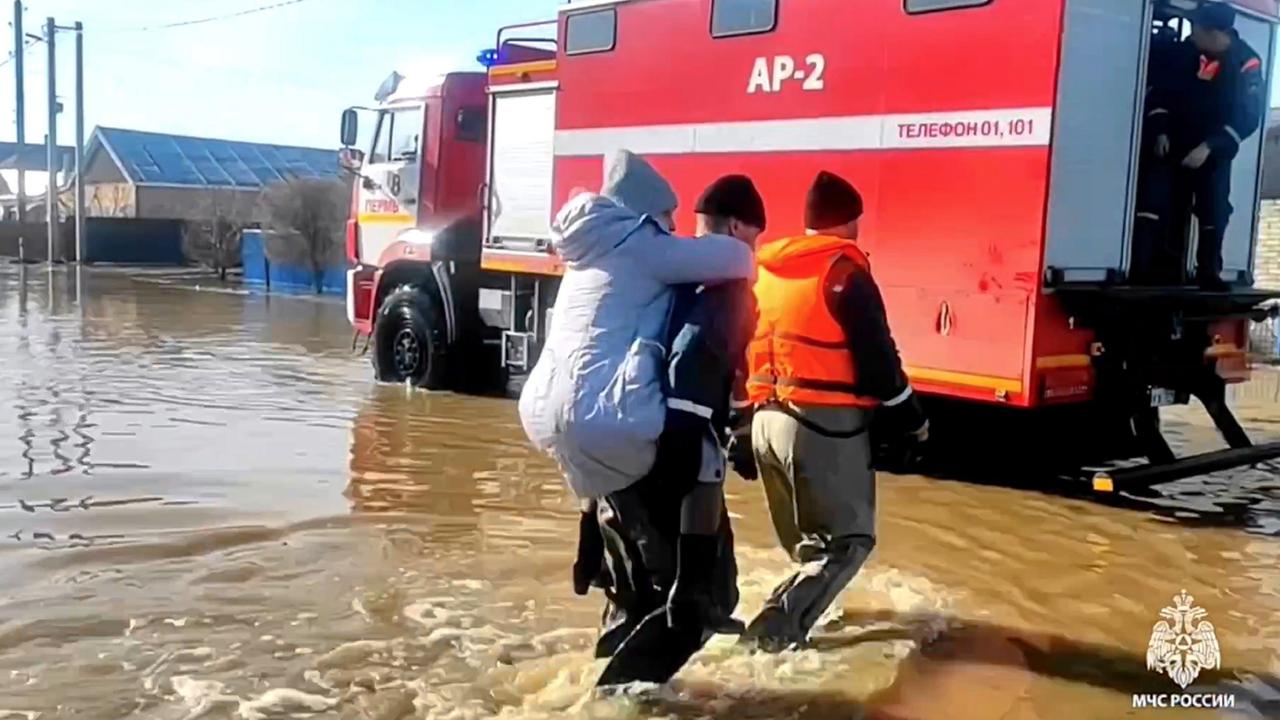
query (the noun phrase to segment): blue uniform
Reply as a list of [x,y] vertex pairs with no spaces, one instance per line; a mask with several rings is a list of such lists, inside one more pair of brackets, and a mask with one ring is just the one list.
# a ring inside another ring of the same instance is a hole
[[[724,460],[721,445],[727,441],[726,429],[733,385],[753,329],[752,293],[746,280],[709,286],[689,285],[676,287],[666,344],[669,349],[664,389],[668,407],[664,431],[659,440],[656,464],[647,476],[626,489],[608,495],[598,508],[607,566],[600,580],[609,601],[596,651],[597,657],[610,656],[645,617],[665,604],[676,574],[676,547],[681,531],[681,501],[700,483],[721,483],[724,478]],[[719,548],[710,586],[713,603],[728,616],[738,603],[737,574],[730,521],[726,510],[721,511],[718,539]]]
[[[1144,163],[1138,199],[1138,213],[1133,265],[1135,272],[1178,280],[1184,263],[1186,230],[1191,212],[1199,221],[1197,276],[1215,279],[1221,271],[1221,248],[1226,227],[1233,210],[1230,201],[1231,164],[1244,140],[1260,128],[1263,105],[1262,60],[1244,40],[1236,36],[1227,52],[1217,57],[1204,54],[1189,40],[1176,41],[1160,36],[1153,43],[1144,139]],[[1208,159],[1199,169],[1186,168],[1181,163],[1188,153],[1204,143],[1211,151]],[[1166,136],[1171,146],[1166,157],[1156,158],[1153,151],[1157,137]]]

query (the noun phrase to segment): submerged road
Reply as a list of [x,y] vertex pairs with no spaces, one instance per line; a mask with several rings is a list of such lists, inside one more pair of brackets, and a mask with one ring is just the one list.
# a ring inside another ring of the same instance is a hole
[[[1104,502],[1036,481],[1034,469],[1004,468],[1000,483],[881,476],[879,547],[808,650],[773,656],[750,655],[717,638],[665,692],[644,698],[592,700],[587,691],[601,668],[589,655],[602,599],[573,597],[568,579],[576,525],[573,505],[552,465],[528,449],[512,403],[376,385],[366,360],[350,352],[351,334],[339,304],[308,298],[251,295],[168,274],[97,270],[81,274],[0,266],[0,719],[111,718],[726,718],[967,718],[1280,717],[1280,482],[1275,464],[1164,485],[1153,497]],[[1132,695],[1182,692],[1171,680],[1146,669],[1148,641],[1162,609],[1184,588],[1207,613],[1221,649],[1221,669],[1204,672],[1189,691],[1231,696],[1235,710],[1136,710]],[[761,488],[734,478],[728,486],[740,553],[743,618],[754,612],[788,567],[770,532]],[[1242,421],[1259,438],[1280,436],[1280,383],[1267,373],[1235,395]],[[1181,448],[1212,447],[1214,434],[1196,412],[1178,412],[1170,434]]]

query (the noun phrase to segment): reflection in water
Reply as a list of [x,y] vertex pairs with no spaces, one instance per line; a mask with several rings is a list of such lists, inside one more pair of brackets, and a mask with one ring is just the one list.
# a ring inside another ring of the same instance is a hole
[[[1110,718],[1132,712],[1130,694],[1173,691],[1167,680],[1146,669],[1146,642],[1160,610],[1184,587],[1208,610],[1222,647],[1224,668],[1201,676],[1195,689],[1235,693],[1239,707],[1259,717],[1280,713],[1280,493],[1273,465],[1164,485],[1153,495],[1104,502],[1037,480],[1033,468],[1009,468],[1010,481],[980,483],[884,476],[878,552],[804,651],[768,656],[746,654],[719,637],[667,689],[605,700],[588,693],[601,665],[590,657],[601,598],[573,597],[567,573],[576,531],[573,507],[554,468],[527,448],[512,403],[373,386],[365,359],[353,357],[341,306],[311,297],[266,299],[174,273],[86,271],[81,278],[31,271],[0,267],[0,578],[0,718],[565,718]],[[742,617],[754,611],[789,568],[771,535],[759,487],[736,480],[728,487],[741,553]],[[1242,419],[1258,437],[1280,434],[1275,374],[1237,392]],[[1179,446],[1206,449],[1218,441],[1193,412],[1172,421]]]

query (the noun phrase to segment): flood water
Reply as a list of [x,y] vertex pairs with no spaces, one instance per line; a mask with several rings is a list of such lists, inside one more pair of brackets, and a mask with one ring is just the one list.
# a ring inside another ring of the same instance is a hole
[[[341,305],[327,300],[243,294],[172,274],[97,270],[76,276],[0,267],[0,718],[242,718],[933,718],[1280,717],[1280,485],[1274,464],[1168,485],[1155,497],[1104,502],[1026,477],[1017,486],[881,476],[878,551],[808,649],[775,656],[751,655],[718,638],[667,689],[630,698],[598,699],[587,692],[602,666],[590,658],[601,597],[574,597],[567,577],[576,530],[573,506],[551,464],[527,449],[512,402],[416,392],[373,384],[367,359],[355,355]],[[1202,674],[1192,691],[1234,694],[1236,711],[1132,709],[1132,693],[1176,693],[1176,684],[1146,669],[1147,640],[1160,612],[1184,588],[1210,614],[1224,667]],[[789,569],[768,525],[761,488],[734,478],[728,486],[740,553],[743,617],[748,617]],[[1280,388],[1269,374],[1238,394],[1241,416],[1256,438],[1280,437]],[[1215,437],[1197,412],[1183,412],[1172,433],[1183,447],[1212,447]]]

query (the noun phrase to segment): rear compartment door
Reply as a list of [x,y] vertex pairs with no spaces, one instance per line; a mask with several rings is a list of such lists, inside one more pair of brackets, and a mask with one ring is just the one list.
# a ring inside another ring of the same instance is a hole
[[1049,282],[1099,282],[1126,266],[1132,224],[1141,110],[1144,101],[1145,59],[1152,25],[1150,0],[1066,0],[1054,127],[1045,262]]
[[[1230,202],[1234,210],[1226,231],[1223,249],[1223,266],[1226,273],[1235,275],[1252,271],[1254,240],[1256,235],[1262,161],[1263,142],[1266,131],[1265,118],[1259,129],[1242,144],[1232,167],[1232,182]],[[1239,13],[1235,26],[1239,34],[1262,58],[1266,69],[1264,98],[1271,98],[1270,93],[1274,39],[1273,27],[1270,23],[1246,13]]]
[[556,88],[520,86],[520,90],[508,91],[500,87],[492,89],[492,130],[489,159],[490,165],[486,203],[486,245],[513,250],[532,250],[549,238],[552,207]]

